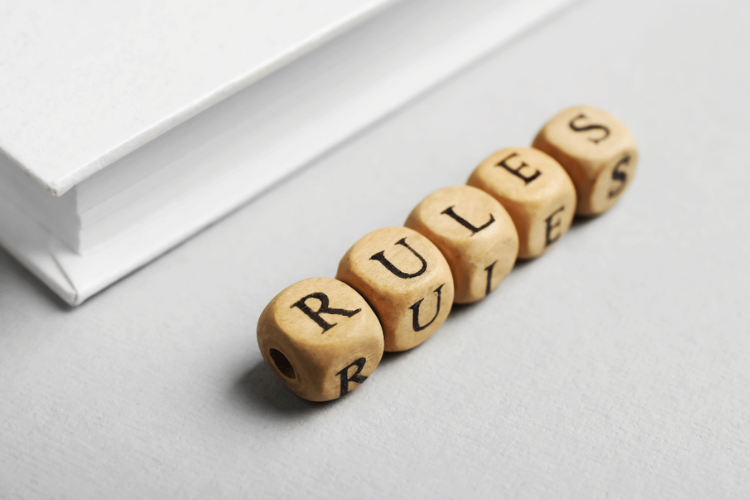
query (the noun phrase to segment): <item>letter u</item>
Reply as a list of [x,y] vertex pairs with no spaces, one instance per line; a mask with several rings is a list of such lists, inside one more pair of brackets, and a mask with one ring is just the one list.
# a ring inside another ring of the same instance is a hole
[[414,273],[407,273],[400,270],[389,261],[385,256],[383,251],[377,253],[371,256],[370,260],[375,260],[380,262],[387,269],[396,276],[403,279],[408,279],[420,276],[427,270],[427,264],[424,258],[413,249],[405,242],[406,238],[404,237],[393,245],[400,245],[405,247],[418,258],[422,265],[418,271]]

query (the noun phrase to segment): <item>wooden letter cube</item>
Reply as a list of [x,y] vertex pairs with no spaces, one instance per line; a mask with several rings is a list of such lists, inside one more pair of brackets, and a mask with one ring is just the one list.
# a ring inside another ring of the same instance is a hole
[[310,278],[292,285],[281,292],[266,306],[259,319],[257,329],[257,339],[263,358],[272,370],[287,387],[302,398],[312,401],[326,401],[338,398],[355,389],[369,377],[381,360],[384,348],[383,330],[374,312],[364,299],[348,285],[330,278]]
[[488,193],[500,202],[510,215],[518,232],[519,240],[519,257],[524,259],[540,256],[569,229],[575,214],[576,196],[574,185],[566,172],[553,158],[538,150],[530,148],[518,147],[501,149],[488,157],[472,173],[467,183]]
[[545,124],[533,141],[533,147],[545,152],[557,160],[568,172],[576,187],[578,199],[577,213],[586,216],[596,215],[605,212],[615,204],[634,177],[638,159],[637,145],[632,134],[620,120],[605,111],[589,106],[576,106],[562,111]]
[[469,303],[482,299],[498,286],[512,269],[518,255],[519,241],[516,229],[510,216],[500,203],[487,193],[471,186],[453,186],[436,190],[417,205],[406,220],[405,226],[415,230],[433,242],[446,258],[453,275],[456,303]]
[[341,259],[336,277],[361,293],[372,306],[383,325],[386,351],[403,351],[419,345],[431,336],[442,324],[450,312],[454,297],[454,287],[450,269],[445,258],[434,244],[417,232],[404,227],[385,227],[369,233],[353,245]]

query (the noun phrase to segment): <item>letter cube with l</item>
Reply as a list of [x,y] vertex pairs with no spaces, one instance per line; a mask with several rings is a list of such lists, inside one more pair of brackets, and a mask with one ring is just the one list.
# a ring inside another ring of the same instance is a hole
[[576,188],[578,200],[577,214],[587,216],[601,214],[609,209],[616,203],[635,175],[638,158],[638,152],[635,139],[627,127],[617,118],[603,110],[588,106],[576,106],[564,110],[547,122],[539,132],[533,142],[533,147],[543,151],[557,160],[568,172]]
[[494,290],[513,268],[518,254],[519,242],[516,229],[510,216],[500,203],[482,190],[469,186],[452,186],[440,189],[430,194],[415,207],[405,222],[405,226],[414,229],[434,243],[446,258],[453,274],[456,303],[468,303],[478,301]]
[[509,213],[517,229],[519,238],[519,258],[535,258],[542,254],[568,230],[575,214],[576,195],[574,186],[565,170],[551,157],[536,149],[521,147],[501,149],[489,156],[472,173],[467,184],[478,188],[493,196]]
[[258,321],[257,332],[258,343],[264,359],[272,370],[287,387],[299,396],[310,401],[326,401],[338,398],[355,389],[368,378],[378,365],[383,355],[384,343],[382,328],[373,310],[357,292],[345,283],[329,278],[310,278],[294,284],[279,293],[264,309]]
[[362,294],[372,306],[382,323],[385,339],[385,351],[403,351],[419,345],[431,336],[442,324],[450,312],[454,297],[454,287],[451,272],[445,258],[434,244],[417,232],[404,227],[385,227],[372,232],[362,238],[349,249],[340,261],[336,278],[350,285]]

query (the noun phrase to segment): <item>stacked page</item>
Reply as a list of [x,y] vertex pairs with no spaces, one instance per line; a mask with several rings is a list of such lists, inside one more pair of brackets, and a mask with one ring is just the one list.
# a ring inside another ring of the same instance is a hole
[[[51,2],[44,15],[34,17],[19,3],[12,29],[0,30],[0,44],[16,47],[0,63],[10,68],[0,82],[0,104],[6,112],[0,119],[0,243],[70,304],[77,304],[180,242],[254,196],[274,182],[563,6],[571,0],[467,0],[460,2],[418,0],[361,2],[324,0],[312,7],[300,0],[288,0],[247,7],[241,2],[228,2],[219,12],[212,4],[168,2],[152,8],[148,2],[89,6],[82,3],[78,11]],[[24,45],[20,22],[48,37],[61,36],[61,48],[48,40]]]

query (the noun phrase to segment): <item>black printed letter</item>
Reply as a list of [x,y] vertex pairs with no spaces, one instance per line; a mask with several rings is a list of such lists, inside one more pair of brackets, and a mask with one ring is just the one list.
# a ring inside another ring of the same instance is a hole
[[491,291],[491,282],[494,265],[498,262],[496,261],[492,263],[492,264],[485,268],[487,275],[486,291],[485,296],[489,295]]
[[490,213],[490,220],[480,227],[476,227],[460,216],[456,214],[453,210],[453,205],[440,213],[445,214],[449,216],[455,220],[460,224],[468,229],[472,232],[472,236],[490,225],[495,221],[494,216]]
[[561,235],[558,233],[553,239],[551,236],[552,229],[560,226],[561,222],[559,219],[552,225],[552,220],[555,215],[564,210],[564,206],[562,206],[554,212],[547,218],[545,219],[546,223],[546,239],[545,246],[549,246],[559,239]]
[[427,264],[423,257],[410,247],[405,241],[406,237],[401,239],[393,245],[402,245],[412,252],[421,262],[422,266],[420,270],[411,274],[403,272],[394,266],[384,255],[384,250],[373,255],[369,260],[375,260],[380,262],[391,272],[398,277],[404,279],[413,278],[419,276],[425,272],[427,268]]
[[[323,293],[318,292],[307,295],[292,305],[291,308],[297,307],[304,313],[319,325],[323,329],[323,333],[337,325],[327,323],[321,316],[321,314],[328,314],[341,315],[346,317],[350,317],[361,311],[361,309],[351,310],[329,308],[329,298]],[[320,308],[316,312],[306,305],[306,301],[311,298],[319,300],[321,304]]]
[[617,196],[621,193],[625,186],[625,183],[627,179],[627,173],[618,169],[622,166],[628,165],[631,159],[629,155],[627,155],[618,162],[615,167],[612,173],[612,179],[621,183],[614,189],[609,191],[608,196],[610,198]]
[[[350,382],[361,384],[368,378],[360,374],[364,367],[367,359],[363,357],[357,360],[336,374],[338,376],[340,376],[341,385],[340,398],[349,392],[348,383]],[[350,377],[348,377],[348,371],[352,366],[357,366],[356,372]]]
[[606,127],[602,125],[596,124],[592,124],[583,126],[579,126],[574,123],[580,119],[586,119],[587,117],[582,113],[581,113],[570,121],[569,126],[573,131],[578,132],[582,132],[592,130],[601,130],[605,133],[602,137],[594,138],[589,137],[589,140],[596,144],[605,139],[610,135],[610,130]]
[[434,316],[428,323],[423,326],[419,326],[419,309],[421,304],[424,299],[421,299],[411,306],[410,307],[413,313],[413,330],[416,332],[420,331],[426,328],[432,324],[437,317],[439,313],[440,309],[441,297],[441,290],[444,285],[442,284],[433,292],[437,293],[437,303],[436,312]]
[[538,170],[533,174],[529,177],[527,177],[520,173],[520,171],[529,165],[521,160],[521,165],[516,168],[515,170],[509,166],[506,162],[511,158],[518,156],[517,153],[514,152],[499,162],[496,166],[502,167],[511,173],[524,180],[525,184],[528,184],[541,175],[541,172]]

